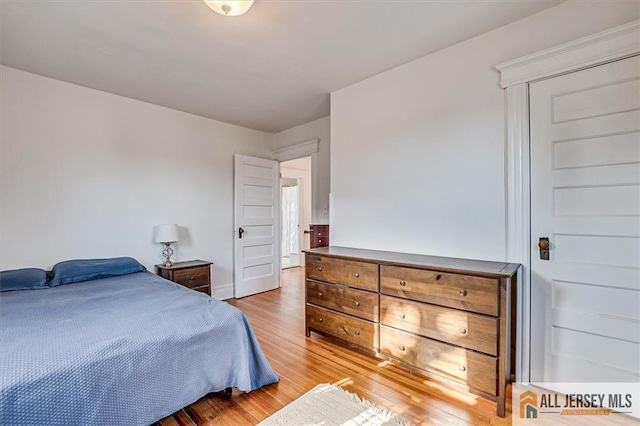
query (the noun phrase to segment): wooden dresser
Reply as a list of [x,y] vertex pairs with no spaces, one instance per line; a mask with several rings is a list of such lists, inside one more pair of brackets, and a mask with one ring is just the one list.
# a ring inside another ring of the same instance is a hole
[[325,247],[306,251],[306,335],[313,331],[339,338],[350,346],[362,349],[409,369],[463,388],[496,401],[498,416],[505,417],[506,387],[510,381],[514,358],[512,347],[517,270],[519,264],[438,257],[337,247]]

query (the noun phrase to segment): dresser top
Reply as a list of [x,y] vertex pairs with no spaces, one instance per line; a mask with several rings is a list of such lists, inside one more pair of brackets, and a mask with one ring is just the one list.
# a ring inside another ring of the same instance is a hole
[[516,263],[510,263],[467,259],[433,256],[382,251],[331,246],[314,249],[304,250],[305,253],[323,255],[351,260],[370,261],[382,264],[389,265],[415,267],[436,270],[444,272],[462,273],[501,278],[505,278],[513,276],[521,265]]
[[209,262],[200,260],[191,260],[193,261],[176,262],[171,266],[168,267],[163,264],[154,265],[161,269],[172,270],[176,270],[194,267],[211,265],[213,262]]

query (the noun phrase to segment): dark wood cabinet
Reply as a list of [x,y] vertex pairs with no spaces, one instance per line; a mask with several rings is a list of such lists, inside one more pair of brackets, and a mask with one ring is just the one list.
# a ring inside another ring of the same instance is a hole
[[329,246],[329,225],[323,224],[309,224],[310,230],[310,248],[314,248],[325,247]]
[[339,338],[349,345],[353,345],[409,369],[454,385],[458,385],[497,402],[497,415],[505,417],[506,392],[514,362],[512,344],[514,337],[513,326],[518,264],[472,260],[334,247],[306,250],[306,335],[313,331]]
[[163,264],[155,265],[156,273],[164,278],[182,285],[196,291],[202,292],[211,295],[211,289],[210,266],[213,263],[199,260],[192,260],[194,261],[176,262],[172,266],[168,267]]

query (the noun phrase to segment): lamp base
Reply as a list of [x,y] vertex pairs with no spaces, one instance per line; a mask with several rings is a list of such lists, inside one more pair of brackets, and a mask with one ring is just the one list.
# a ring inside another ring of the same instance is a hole
[[170,257],[174,254],[174,250],[172,249],[170,245],[172,243],[165,243],[165,247],[163,250],[162,254],[165,259],[165,267],[170,267],[174,265],[174,264],[170,259]]

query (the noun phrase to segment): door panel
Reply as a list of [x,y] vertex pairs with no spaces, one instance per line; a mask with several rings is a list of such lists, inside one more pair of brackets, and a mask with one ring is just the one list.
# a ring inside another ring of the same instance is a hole
[[[640,58],[634,57],[628,59],[530,84],[531,162],[531,230],[532,250],[531,269],[532,303],[531,382],[638,382],[640,376]],[[550,260],[541,260],[537,246],[539,237],[548,237],[550,242]]]
[[[235,155],[235,164],[235,297],[239,298],[279,287],[280,277],[279,263],[280,257],[279,208],[279,196],[280,192],[278,162],[239,155]],[[242,227],[243,233],[238,232]]]

